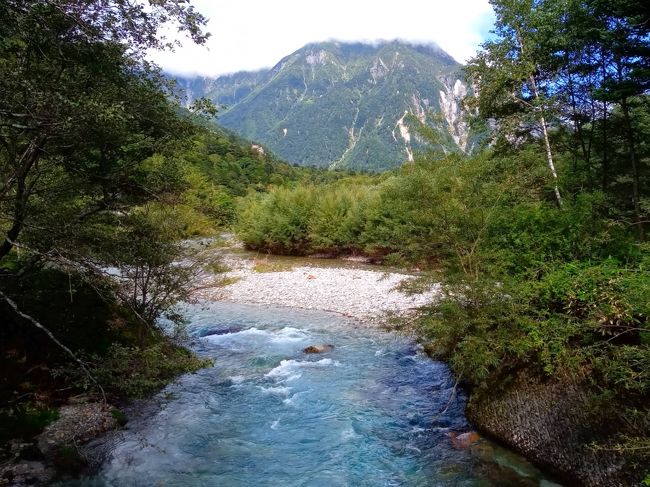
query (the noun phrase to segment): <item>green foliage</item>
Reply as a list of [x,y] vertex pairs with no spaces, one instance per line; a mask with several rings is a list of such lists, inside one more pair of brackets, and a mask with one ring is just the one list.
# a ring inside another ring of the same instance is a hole
[[313,188],[308,187],[300,187],[295,189],[281,188],[275,189],[266,195],[253,197],[247,200],[241,210],[236,227],[238,234],[250,248],[267,250],[280,254],[303,254],[309,250],[308,234],[309,230],[309,222],[312,212],[315,199]]
[[12,439],[19,438],[29,439],[41,431],[49,424],[55,421],[59,415],[57,409],[45,409],[36,407],[30,404],[25,404],[11,410],[4,410],[0,411],[0,444]]
[[[648,333],[646,321],[650,296],[650,284],[642,266],[622,265],[613,259],[597,263],[575,262],[547,264],[548,272],[539,276],[537,280],[511,279],[497,286],[492,279],[475,281],[469,289],[465,280],[447,284],[446,292],[453,297],[432,308],[422,317],[421,330],[433,340],[429,348],[435,355],[450,359],[453,367],[471,385],[484,388],[491,387],[495,379],[524,365],[536,368],[541,375],[569,377],[585,381],[587,372],[594,374],[599,387],[618,391],[622,394],[647,394],[650,386],[649,364],[650,351],[643,335]],[[627,291],[635,287],[635,295],[630,297]]]
[[[572,155],[571,163],[559,168],[558,193],[568,190],[571,194],[602,189],[611,207],[611,217],[634,224],[639,236],[643,240],[647,223],[648,173],[648,116],[648,67],[650,63],[650,29],[647,19],[647,10],[637,2],[622,0],[603,1],[599,0],[491,0],[496,16],[495,33],[468,64],[467,73],[478,89],[467,103],[477,110],[478,119],[494,128],[493,138],[499,151],[519,150],[526,142],[538,144],[540,153],[548,154],[547,163],[552,166],[552,157]],[[555,171],[550,170],[548,180],[555,179]]]
[[[138,398],[144,397],[158,391],[179,375],[193,372],[212,365],[211,360],[199,358],[187,349],[175,345],[161,335],[152,336],[145,345],[131,345],[114,342],[104,356],[90,355],[87,360],[91,373],[107,392],[123,397]],[[64,377],[73,384],[75,388],[98,393],[97,386],[85,373],[72,365],[68,364],[53,370],[54,377]],[[112,414],[120,421],[126,420],[122,412],[115,410]]]
[[376,195],[376,191],[372,188],[361,186],[342,186],[330,191],[326,191],[319,196],[316,205],[309,221],[309,237],[311,249],[316,252],[324,252],[333,251],[337,253],[342,251],[349,252],[362,247],[361,236],[366,225],[366,217],[368,209],[373,206]]
[[273,190],[267,195],[252,195],[243,201],[235,228],[239,237],[251,248],[286,254],[300,254],[326,251],[336,253],[361,251],[380,256],[395,253],[413,262],[435,258],[439,260],[440,254],[455,252],[462,256],[458,262],[469,268],[474,265],[473,249],[475,240],[485,231],[485,222],[495,216],[493,207],[484,207],[481,191],[493,190],[489,179],[472,185],[462,184],[468,179],[479,180],[488,169],[489,157],[480,157],[468,162],[452,156],[443,160],[425,160],[404,167],[399,171],[375,178],[348,177],[330,184]]
[[[186,349],[174,346],[164,341],[142,348],[113,344],[106,357],[97,357],[91,370],[103,386],[113,392],[130,397],[143,397],[162,388],[177,376],[184,373],[193,372],[210,365],[212,361],[198,358]],[[84,377],[79,377],[79,381],[83,381]],[[88,388],[93,385],[87,384]]]
[[118,425],[123,426],[127,424],[128,420],[126,416],[121,410],[117,409],[112,409],[111,412],[112,417],[117,421]]
[[362,249],[364,243],[362,237],[367,224],[367,216],[377,199],[376,180],[372,178],[361,178],[353,176],[331,183],[315,186],[300,186],[293,188],[279,188],[271,190],[268,194],[253,194],[242,200],[235,227],[236,233],[249,248],[267,251],[275,253],[300,255],[318,252],[336,253],[351,252]]

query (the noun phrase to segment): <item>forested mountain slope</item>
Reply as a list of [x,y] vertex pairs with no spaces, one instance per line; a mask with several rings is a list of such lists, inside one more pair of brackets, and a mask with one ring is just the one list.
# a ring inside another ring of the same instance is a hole
[[423,140],[414,132],[412,119],[439,128],[443,136],[440,142],[446,152],[468,152],[471,147],[469,128],[462,118],[461,102],[467,91],[458,63],[438,47],[413,45],[395,41],[373,45],[358,43],[350,44],[335,42],[310,44],[284,58],[273,69],[254,72],[242,72],[217,78],[178,79],[186,104],[203,95],[226,108],[219,116],[219,123],[244,137],[260,142],[289,162],[305,165],[378,171],[398,166],[403,162],[413,160],[413,152],[423,147]]

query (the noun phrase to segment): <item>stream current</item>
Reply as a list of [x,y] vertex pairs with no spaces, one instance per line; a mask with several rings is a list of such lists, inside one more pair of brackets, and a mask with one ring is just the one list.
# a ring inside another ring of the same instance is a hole
[[[454,447],[449,434],[472,430],[463,413],[466,397],[456,389],[447,365],[426,358],[411,338],[371,328],[336,314],[287,308],[224,303],[185,306],[193,349],[198,355],[214,359],[214,366],[184,376],[153,399],[139,403],[127,413],[130,420],[124,429],[96,442],[95,448],[108,452],[99,470],[93,477],[61,484],[80,486],[504,486],[551,486],[539,471],[519,457],[483,439],[469,448]],[[331,343],[333,350],[320,354],[304,354],[305,346]]]

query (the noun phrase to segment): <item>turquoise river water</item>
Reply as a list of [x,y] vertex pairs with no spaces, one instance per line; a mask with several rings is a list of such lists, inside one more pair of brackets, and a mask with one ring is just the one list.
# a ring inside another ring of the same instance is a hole
[[[410,338],[366,327],[339,315],[285,308],[221,303],[186,306],[185,310],[190,322],[188,329],[196,354],[216,360],[214,366],[183,377],[151,400],[142,402],[129,413],[130,420],[125,429],[99,441],[95,448],[108,452],[94,477],[60,484],[70,486],[527,486],[554,486],[539,471],[519,457],[483,439],[470,448],[454,448],[449,434],[472,430],[463,414],[466,399],[461,390],[454,394],[453,380],[445,364],[428,359]],[[336,348],[324,354],[306,354],[301,350],[313,344],[332,344]]]

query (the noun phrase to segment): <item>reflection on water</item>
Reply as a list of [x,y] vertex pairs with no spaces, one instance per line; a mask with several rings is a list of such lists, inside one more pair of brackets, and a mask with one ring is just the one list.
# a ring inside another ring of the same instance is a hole
[[[448,433],[470,430],[463,413],[465,399],[462,392],[451,398],[454,384],[446,365],[427,359],[408,338],[363,327],[342,317],[327,313],[226,303],[214,303],[204,306],[187,306],[196,353],[215,359],[215,366],[182,378],[154,399],[138,406],[140,414],[132,413],[127,429],[101,441],[110,447],[110,453],[95,477],[62,485],[113,486],[432,486],[443,485],[476,486],[549,486],[538,471],[518,457],[483,440],[469,449],[454,449]],[[335,349],[323,354],[303,354],[305,346],[332,343]]]

